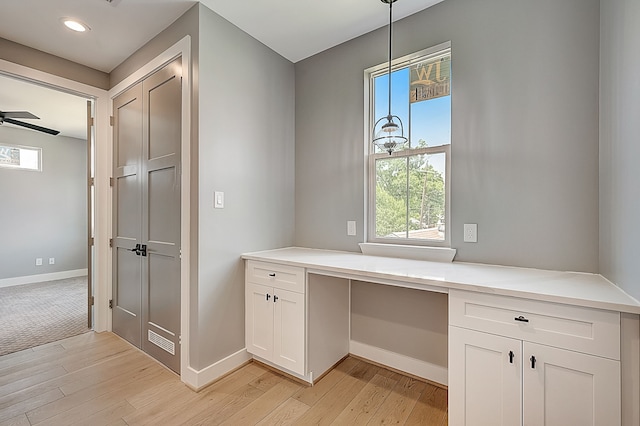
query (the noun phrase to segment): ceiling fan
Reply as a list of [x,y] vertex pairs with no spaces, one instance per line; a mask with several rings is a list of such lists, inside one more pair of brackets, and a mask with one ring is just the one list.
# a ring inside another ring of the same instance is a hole
[[56,135],[60,133],[59,131],[39,126],[29,123],[21,121],[15,120],[16,118],[23,119],[38,119],[40,118],[29,112],[25,111],[0,111],[0,125],[4,123],[4,122],[42,132],[53,135]]

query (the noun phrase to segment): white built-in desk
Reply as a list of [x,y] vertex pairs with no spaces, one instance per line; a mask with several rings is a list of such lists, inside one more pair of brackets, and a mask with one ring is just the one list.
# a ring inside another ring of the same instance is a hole
[[[449,419],[451,425],[465,424],[470,417],[478,424],[544,424],[543,414],[558,424],[586,424],[609,425],[621,423],[621,314],[640,314],[640,303],[600,275],[454,262],[447,263],[369,256],[357,253],[299,248],[285,248],[244,254],[246,262],[246,330],[247,350],[260,360],[309,382],[313,383],[349,352],[349,281],[353,280],[449,294],[449,361],[448,365]],[[329,278],[310,287],[308,278],[315,275]],[[571,398],[556,398],[554,392],[565,394],[571,390]],[[636,393],[640,376],[632,379]]]

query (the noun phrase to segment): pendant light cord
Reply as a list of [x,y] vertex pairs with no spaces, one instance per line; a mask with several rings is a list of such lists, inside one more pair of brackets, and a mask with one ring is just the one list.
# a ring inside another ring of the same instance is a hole
[[388,120],[391,121],[391,89],[392,91],[391,82],[391,71],[392,65],[391,67],[392,55],[392,5],[395,0],[391,0],[389,3],[389,44],[388,73],[388,109]]

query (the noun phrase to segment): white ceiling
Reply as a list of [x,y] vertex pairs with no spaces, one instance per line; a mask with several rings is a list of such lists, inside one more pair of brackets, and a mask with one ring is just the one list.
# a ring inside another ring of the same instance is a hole
[[[21,44],[79,63],[104,72],[109,72],[195,4],[192,0],[78,0],[14,0],[2,2],[0,17],[0,37]],[[294,63],[334,46],[388,24],[388,6],[379,0],[201,0],[203,4]],[[0,82],[0,111],[25,109],[40,117],[34,124],[57,128],[65,135],[83,138],[86,130],[67,128],[67,118],[74,116],[69,108],[79,100],[73,95],[58,96],[48,101],[49,91],[28,94],[25,88],[10,88],[12,82],[2,78]],[[411,15],[443,0],[398,0],[393,7],[395,20]],[[85,33],[75,33],[65,28],[59,20],[64,17],[76,18],[87,24],[92,30]],[[66,112],[58,116],[54,116],[56,110]],[[44,105],[56,105],[52,109]],[[80,127],[84,129],[84,117]],[[46,90],[36,87],[31,90]]]

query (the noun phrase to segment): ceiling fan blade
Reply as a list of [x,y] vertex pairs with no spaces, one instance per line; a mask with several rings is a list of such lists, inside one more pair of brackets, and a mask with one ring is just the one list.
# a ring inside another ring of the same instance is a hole
[[53,135],[56,135],[60,133],[59,131],[39,126],[28,123],[15,120],[8,118],[4,117],[4,122],[20,126],[34,130],[42,132]]
[[8,111],[6,112],[0,111],[0,116],[5,117],[3,118],[25,119],[38,119],[40,118],[31,113],[27,111]]

